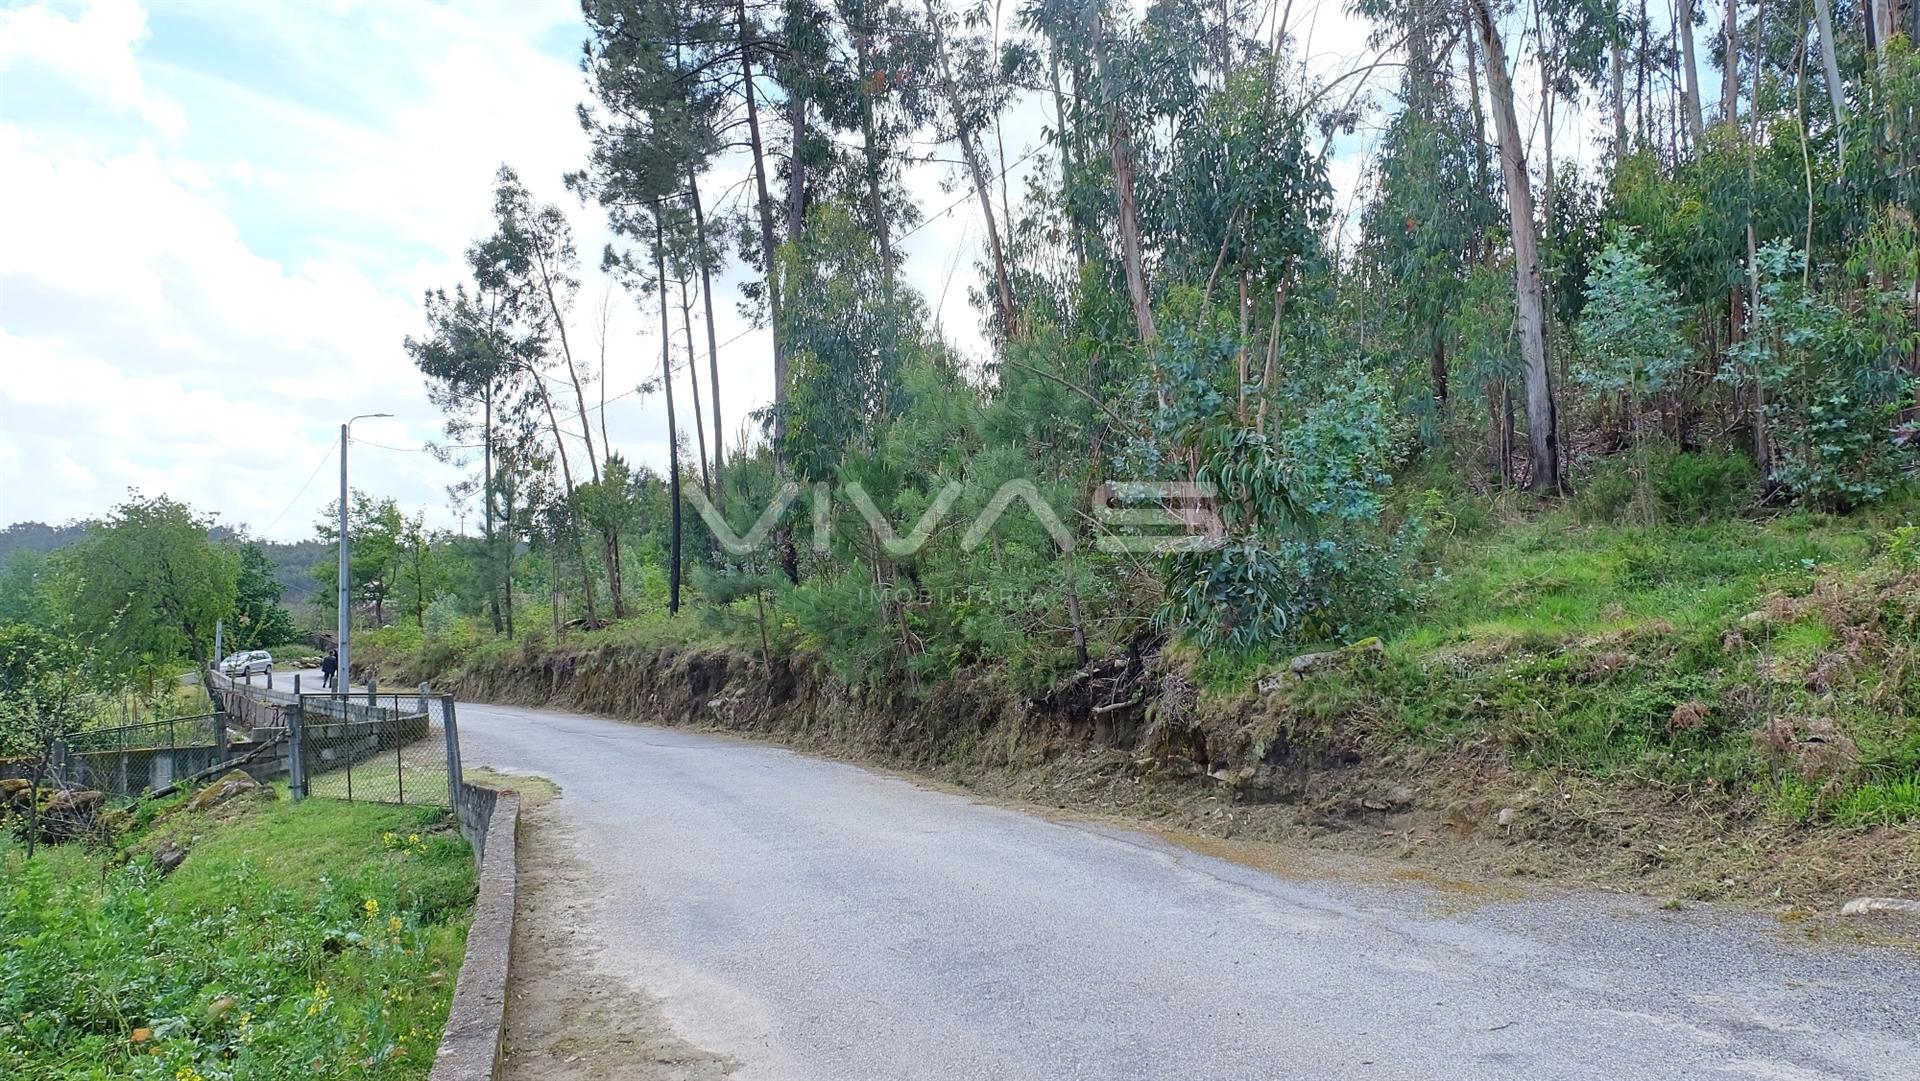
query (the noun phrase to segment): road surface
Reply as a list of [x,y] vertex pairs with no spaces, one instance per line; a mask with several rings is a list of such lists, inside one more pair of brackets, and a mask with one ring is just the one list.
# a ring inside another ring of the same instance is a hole
[[664,1000],[665,1016],[685,1041],[739,1062],[738,1078],[789,1081],[1267,1079],[1878,1079],[1920,1079],[1920,956],[1897,951],[1799,944],[1773,921],[1700,909],[1669,913],[1641,900],[1578,896],[1453,906],[1425,887],[1384,888],[1280,878],[1121,830],[1050,820],[765,745],[556,712],[460,705],[464,761],[538,773],[558,782],[570,826],[564,843],[589,863],[585,925],[569,931],[605,943],[601,964],[616,979]]

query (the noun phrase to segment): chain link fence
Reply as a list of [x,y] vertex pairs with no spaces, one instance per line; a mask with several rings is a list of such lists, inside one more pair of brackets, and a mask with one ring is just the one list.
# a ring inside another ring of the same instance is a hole
[[298,707],[298,751],[293,769],[296,798],[306,797],[453,807],[450,779],[448,721],[453,713],[448,696],[405,692],[358,692],[347,695],[301,694]]
[[263,784],[285,779],[295,799],[322,798],[459,808],[463,792],[452,697],[418,692],[355,692],[350,695],[288,693],[215,677],[209,681],[219,713],[79,733],[55,745],[51,758],[0,759],[0,820],[26,809],[36,798],[45,804],[44,831],[51,837],[66,816],[83,829],[100,811],[149,794],[203,781],[227,769],[242,769]]
[[171,786],[178,779],[194,776],[224,762],[229,749],[223,716],[217,713],[79,733],[68,738],[56,756],[55,775],[61,787],[98,791],[117,802]]

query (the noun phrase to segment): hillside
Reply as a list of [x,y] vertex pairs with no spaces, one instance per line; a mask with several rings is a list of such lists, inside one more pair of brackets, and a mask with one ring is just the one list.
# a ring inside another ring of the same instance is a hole
[[[323,541],[278,542],[257,540],[252,542],[259,546],[273,565],[275,580],[284,591],[284,602],[291,606],[307,602],[321,589],[311,572],[314,566],[331,556],[332,548]],[[90,523],[74,522],[55,527],[38,522],[19,522],[0,529],[0,562],[5,562],[16,550],[46,555],[75,543],[86,536]],[[211,539],[221,542],[234,542],[246,536],[246,530],[215,526],[208,532]]]
[[836,676],[827,643],[801,641],[767,665],[755,637],[651,615],[595,633],[531,630],[516,644],[385,635],[376,654],[383,672],[408,681],[427,676],[480,700],[554,705],[642,720],[735,730],[912,769],[994,794],[1151,821],[1202,836],[1286,841],[1387,856],[1433,873],[1585,882],[1682,899],[1721,898],[1826,905],[1860,894],[1920,892],[1920,553],[1898,515],[1842,517],[1802,514],[1637,528],[1591,523],[1574,511],[1528,513],[1506,501],[1456,519],[1435,542],[1416,603],[1372,638],[1234,661],[1150,634],[1049,686],[1027,689],[1007,662],[969,664],[938,682],[854,685]]

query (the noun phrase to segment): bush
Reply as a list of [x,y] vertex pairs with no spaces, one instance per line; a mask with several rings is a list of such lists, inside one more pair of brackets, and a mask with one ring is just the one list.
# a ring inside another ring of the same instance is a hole
[[1583,520],[1600,523],[1616,523],[1626,517],[1636,497],[1638,488],[1629,462],[1623,457],[1609,457],[1596,462],[1589,476],[1576,487],[1575,508]]
[[1682,523],[1721,519],[1733,516],[1746,507],[1753,498],[1757,473],[1750,459],[1742,453],[1725,451],[1706,451],[1695,453],[1679,453],[1666,456],[1653,469],[1653,484],[1665,515],[1669,520]]
[[[1742,453],[1726,451],[1678,452],[1648,448],[1636,452],[1603,458],[1594,463],[1591,473],[1577,488],[1576,507],[1583,520],[1607,524],[1630,522],[1650,524],[1657,519],[1683,524],[1725,519],[1736,515],[1752,502],[1758,477],[1751,461]],[[1644,496],[1636,468],[1644,471],[1646,483],[1645,497],[1652,505],[1635,505]]]

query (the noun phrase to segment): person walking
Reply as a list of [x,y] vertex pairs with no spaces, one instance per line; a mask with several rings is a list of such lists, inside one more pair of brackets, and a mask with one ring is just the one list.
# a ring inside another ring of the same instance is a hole
[[339,663],[337,651],[330,650],[321,663],[320,669],[323,677],[323,687],[327,689],[334,689]]

